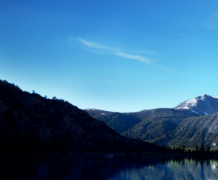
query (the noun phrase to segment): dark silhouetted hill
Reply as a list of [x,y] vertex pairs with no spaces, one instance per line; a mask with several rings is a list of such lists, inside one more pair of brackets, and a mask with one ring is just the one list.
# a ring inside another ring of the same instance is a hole
[[56,99],[47,99],[42,97],[38,94],[34,93],[33,94],[23,91],[18,87],[5,81],[0,80],[0,151],[23,151],[27,152],[40,151],[44,151],[53,152],[57,151],[66,152],[116,152],[123,151],[121,152],[140,151],[153,151],[158,148],[155,145],[138,140],[129,139],[120,135],[120,134],[108,127],[106,123],[88,116],[90,115],[85,111],[80,109],[65,101]]

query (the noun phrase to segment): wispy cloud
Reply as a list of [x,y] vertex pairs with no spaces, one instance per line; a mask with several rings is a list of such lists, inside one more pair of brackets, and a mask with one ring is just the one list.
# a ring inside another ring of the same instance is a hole
[[172,72],[172,69],[162,66],[159,65],[158,67],[166,71],[171,72]]
[[122,57],[129,58],[127,59],[132,59],[144,62],[148,63],[152,63],[151,62],[148,58],[136,55],[127,54],[125,53],[117,52],[116,55]]
[[97,43],[84,40],[85,39],[77,38],[77,40],[81,42],[83,44],[89,47],[94,48],[108,50],[114,51],[118,49],[114,48],[103,46]]
[[211,14],[210,18],[212,18],[212,19],[217,17],[218,15],[218,10],[217,10]]
[[[95,51],[92,51],[96,53],[96,49],[99,50],[99,49],[102,50],[107,50],[107,52],[102,52],[105,53],[115,55],[120,57],[124,57],[124,58],[136,60],[147,63],[151,63],[151,60],[149,58],[137,55],[133,55],[128,53],[120,52],[122,51],[117,48],[110,47],[104,46],[100,44],[93,42],[88,41],[81,38],[77,38],[77,40],[86,46],[90,47],[91,48],[95,49]],[[150,52],[146,52],[151,54],[151,50]],[[145,51],[142,52],[145,53]]]
[[209,17],[204,20],[201,25],[206,28],[209,29],[214,30],[218,29],[217,20],[218,22],[218,10],[216,10],[216,11],[212,13]]

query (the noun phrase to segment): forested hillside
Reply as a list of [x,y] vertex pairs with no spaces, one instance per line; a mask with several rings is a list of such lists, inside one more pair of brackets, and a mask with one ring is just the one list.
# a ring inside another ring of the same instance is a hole
[[[103,111],[99,110],[86,110],[90,115],[96,118],[106,122],[109,126],[118,131],[124,136],[143,140],[148,142],[152,142],[161,145],[175,145],[179,146],[184,145],[187,147],[194,147],[202,143],[206,146],[210,146],[215,145],[218,141],[218,118],[216,113],[209,115],[199,115],[195,113],[188,110],[164,109],[154,109],[152,110],[146,110],[138,112],[132,113],[117,113],[109,112],[102,114]],[[120,123],[124,129],[120,130]],[[129,122],[133,125],[131,126]],[[132,119],[129,121],[127,120]]]
[[106,123],[88,116],[90,115],[85,111],[80,109],[66,101],[57,99],[58,98],[49,99],[42,97],[38,94],[34,93],[30,93],[23,91],[18,87],[5,81],[0,81],[0,151],[9,152],[14,152],[18,151],[25,152],[45,151],[50,152],[54,152],[58,151],[65,152],[114,152],[149,151],[159,149],[155,145],[138,140],[134,140],[121,136],[120,134],[108,127]]

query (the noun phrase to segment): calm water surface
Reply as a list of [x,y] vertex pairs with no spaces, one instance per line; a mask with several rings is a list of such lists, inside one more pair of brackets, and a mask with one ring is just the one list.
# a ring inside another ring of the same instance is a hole
[[69,156],[59,155],[14,155],[8,156],[0,155],[0,179],[2,180],[6,179],[11,180],[80,180],[184,180],[218,180],[218,160],[202,159],[172,159],[141,157],[126,157],[107,155],[73,155]]

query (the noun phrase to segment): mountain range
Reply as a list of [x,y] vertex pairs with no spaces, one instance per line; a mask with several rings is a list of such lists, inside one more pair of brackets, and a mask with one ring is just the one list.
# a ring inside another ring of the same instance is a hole
[[56,151],[73,152],[121,152],[156,151],[161,149],[155,145],[178,146],[194,147],[203,143],[205,147],[208,146],[215,146],[218,142],[218,97],[210,96],[205,94],[184,102],[173,108],[160,108],[130,113],[113,112],[95,109],[90,109],[82,110],[66,101],[55,98],[49,99],[41,96],[35,92],[31,93],[23,91],[16,85],[0,80],[0,151],[47,151],[52,152]]
[[178,105],[174,108],[161,108],[148,110],[144,110],[139,112],[127,113],[111,112],[102,110],[92,109],[85,109],[92,117],[101,120],[105,122],[113,129],[125,136],[131,138],[141,139],[142,140],[148,142],[156,143],[157,145],[178,146],[194,147],[202,143],[206,146],[215,146],[218,142],[218,97],[210,96],[205,94],[189,100],[188,100]]
[[32,94],[28,92],[22,91],[19,87],[5,81],[0,80],[0,152],[126,152],[153,151],[158,150],[157,146],[140,140],[127,138],[122,136],[114,130],[109,127],[105,122],[90,117],[86,111],[80,109],[66,101],[57,99],[58,98],[49,99],[45,98],[34,92]]

